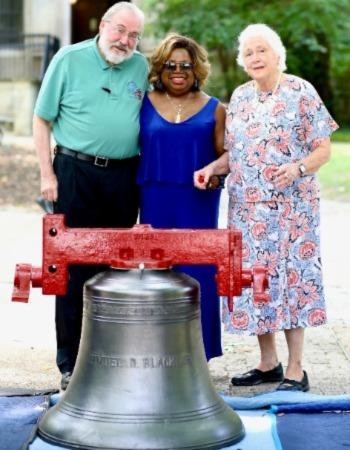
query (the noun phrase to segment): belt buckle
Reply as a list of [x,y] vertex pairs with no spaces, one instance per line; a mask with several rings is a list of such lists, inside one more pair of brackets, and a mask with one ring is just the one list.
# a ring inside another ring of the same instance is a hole
[[96,156],[94,160],[94,165],[105,168],[108,166],[109,159],[105,157],[97,156]]

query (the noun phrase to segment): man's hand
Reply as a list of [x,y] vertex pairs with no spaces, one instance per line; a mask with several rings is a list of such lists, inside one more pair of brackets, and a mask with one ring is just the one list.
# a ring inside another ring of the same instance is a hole
[[55,202],[57,201],[58,195],[58,184],[57,179],[54,173],[50,174],[52,175],[45,176],[41,176],[41,194],[44,199],[48,201]]

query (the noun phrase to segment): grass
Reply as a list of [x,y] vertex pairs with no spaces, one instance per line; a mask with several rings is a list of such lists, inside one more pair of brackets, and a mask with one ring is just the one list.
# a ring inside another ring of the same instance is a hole
[[340,126],[340,128],[333,133],[332,136],[332,142],[346,142],[350,143],[350,128],[346,126]]
[[350,140],[347,142],[334,142],[332,139],[332,154],[328,163],[321,167],[318,173],[318,178],[321,185],[321,191],[322,197],[334,200],[346,201],[350,201]]

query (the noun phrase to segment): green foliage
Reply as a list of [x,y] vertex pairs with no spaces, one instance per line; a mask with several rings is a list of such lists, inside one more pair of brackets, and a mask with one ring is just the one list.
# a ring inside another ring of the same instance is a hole
[[214,94],[220,96],[224,101],[228,99],[234,87],[245,79],[244,73],[235,63],[236,54],[235,49],[238,33],[250,23],[265,23],[273,27],[280,35],[286,47],[288,71],[307,79],[314,85],[331,111],[334,111],[334,101],[343,95],[341,80],[350,79],[350,0],[276,0],[219,0],[195,0],[191,2],[187,0],[143,0],[144,7],[155,19],[153,30],[158,38],[163,38],[167,32],[174,31],[191,36],[209,50],[214,68],[212,80],[208,87]]

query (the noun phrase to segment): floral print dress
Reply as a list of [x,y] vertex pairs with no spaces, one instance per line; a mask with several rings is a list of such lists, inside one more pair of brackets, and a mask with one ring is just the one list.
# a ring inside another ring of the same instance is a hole
[[228,181],[229,202],[228,225],[233,225],[242,232],[243,246],[243,268],[257,263],[268,267],[270,300],[268,304],[254,304],[251,289],[243,289],[242,296],[235,298],[233,312],[228,311],[227,304],[223,301],[223,321],[228,332],[240,334],[258,335],[285,329],[323,325],[326,321],[326,315],[320,252],[320,231],[319,188],[314,174],[299,178],[291,185],[282,190],[275,189],[272,179],[273,169],[281,164],[297,162],[314,150],[322,139],[329,137],[337,127],[311,83],[294,76],[286,74],[275,92],[258,93],[252,80],[234,90],[229,104],[226,127],[225,147],[229,152],[230,174]]

